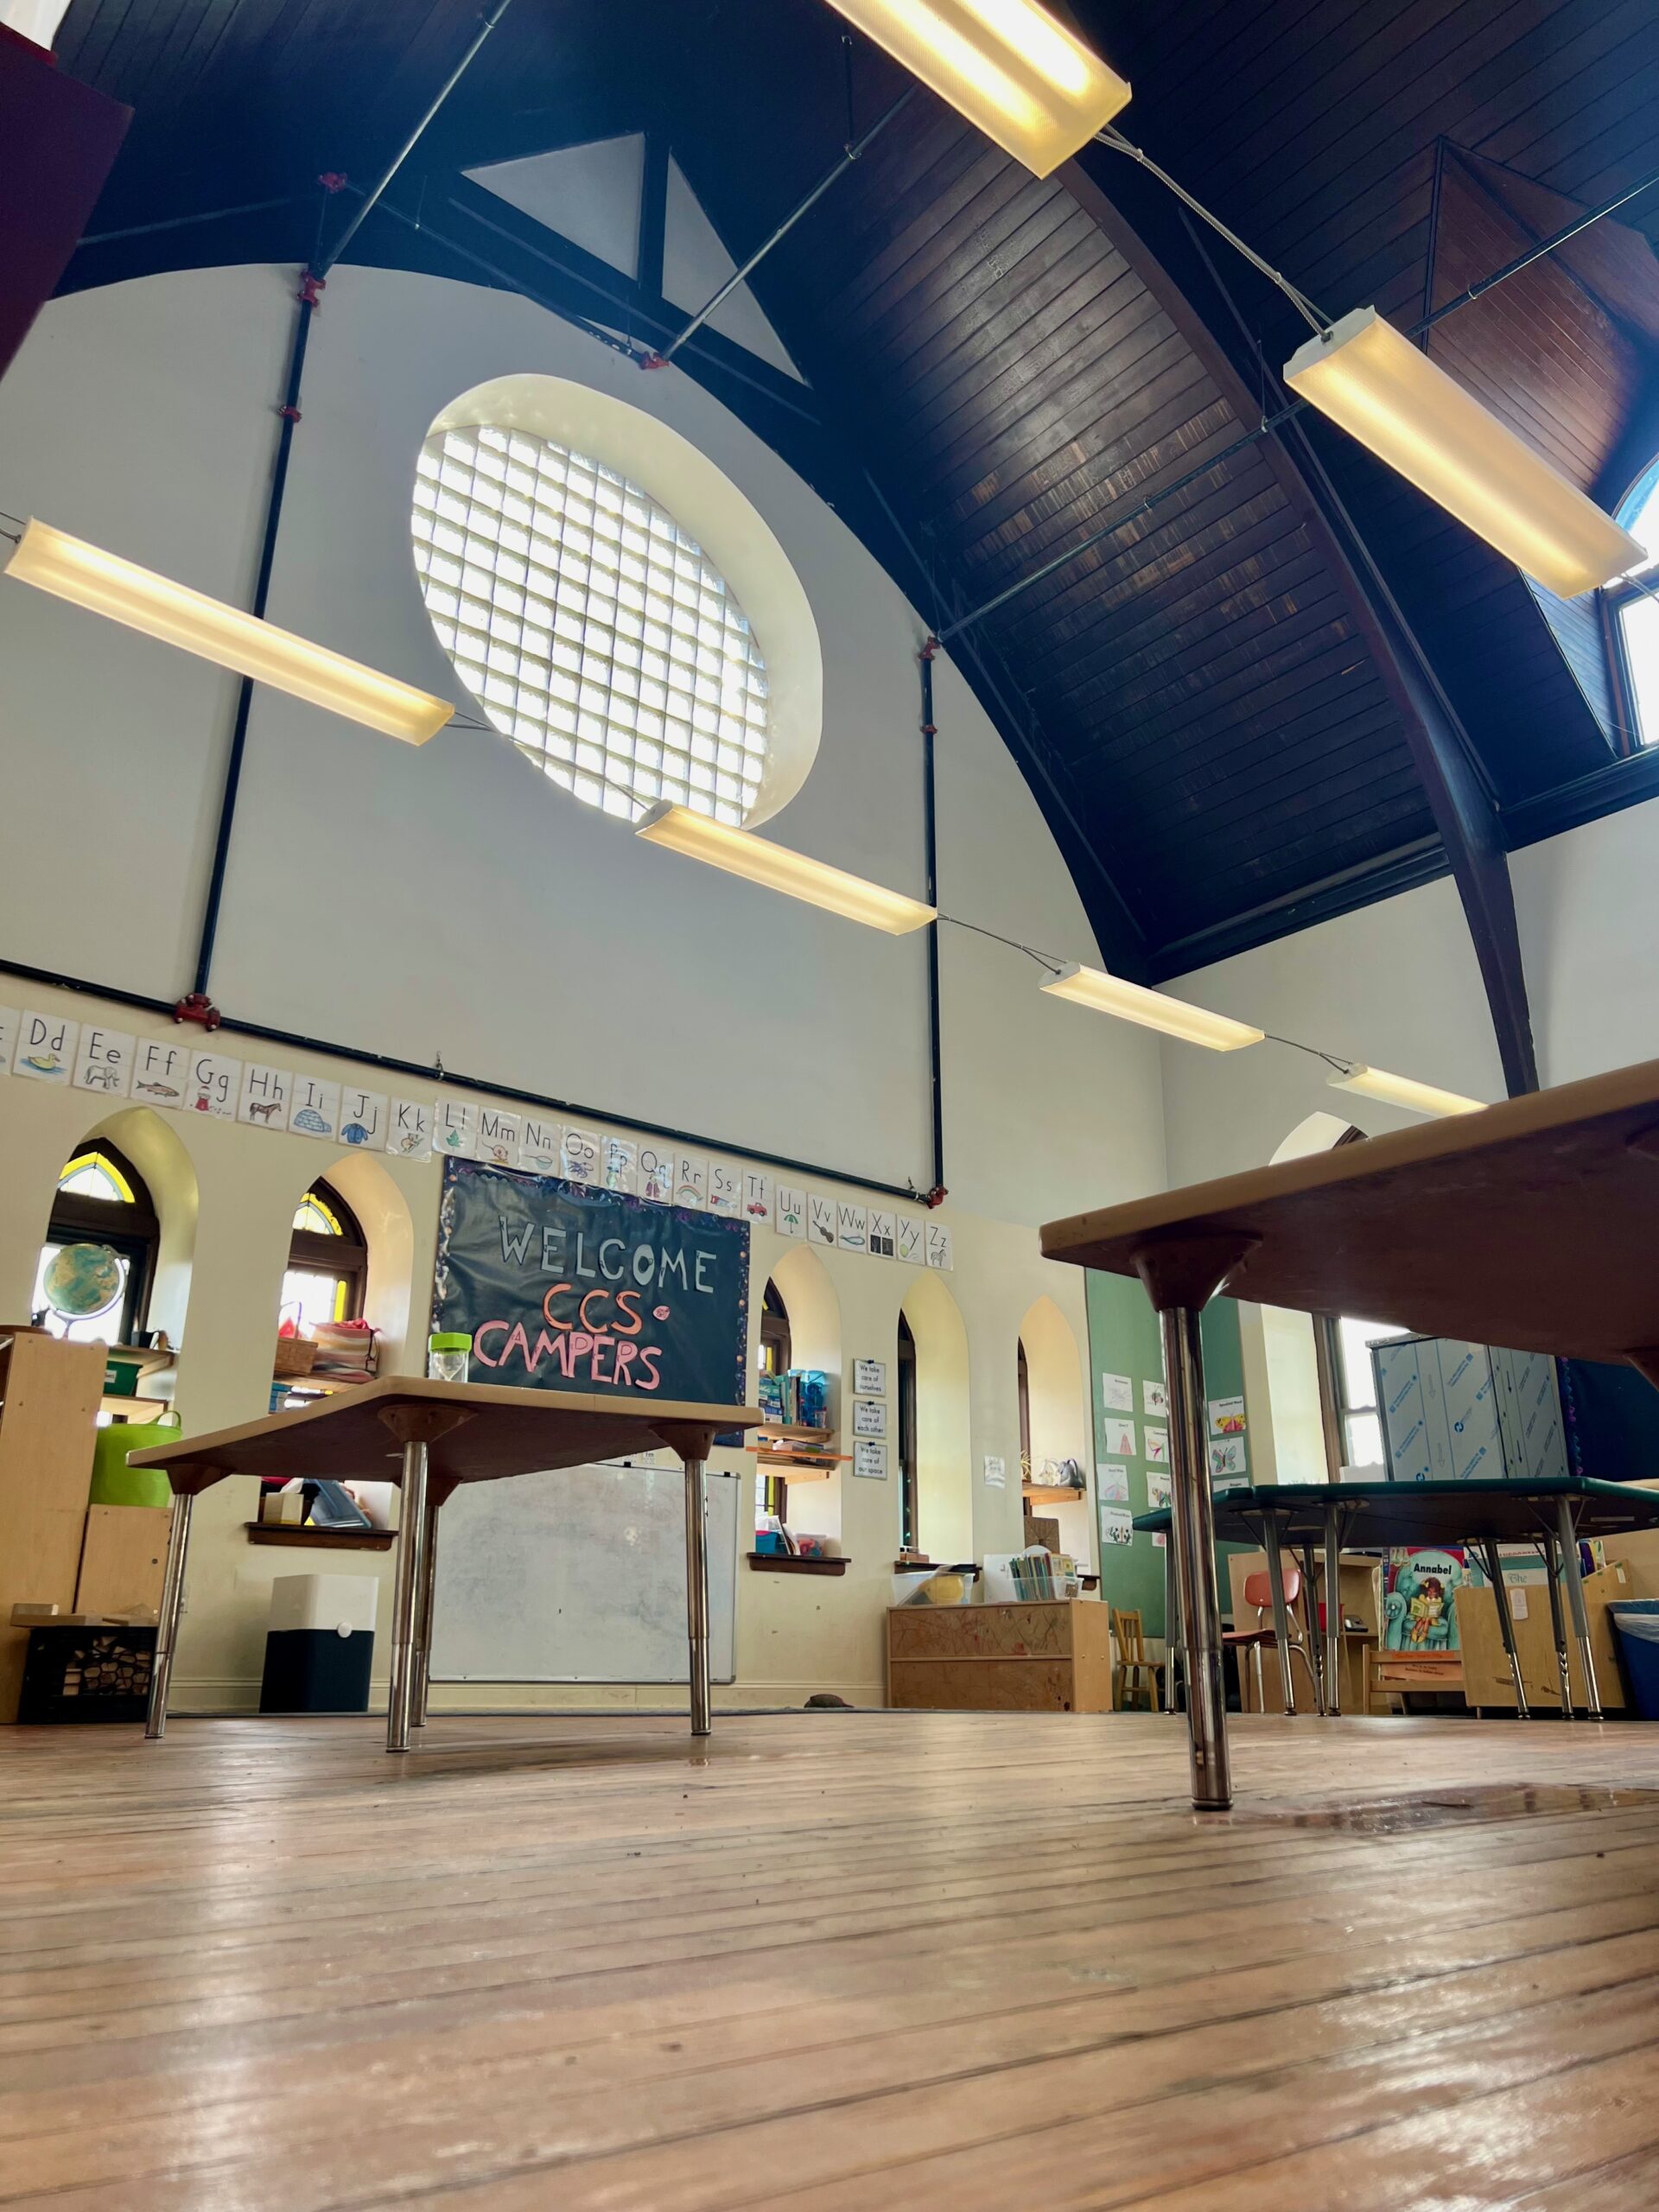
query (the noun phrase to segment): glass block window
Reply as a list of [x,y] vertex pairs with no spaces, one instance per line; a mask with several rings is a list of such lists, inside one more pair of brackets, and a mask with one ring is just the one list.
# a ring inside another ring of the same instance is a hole
[[603,810],[633,821],[657,800],[672,800],[734,826],[745,822],[756,797],[769,742],[766,666],[743,611],[700,546],[643,489],[603,463],[546,439],[486,426],[436,433],[419,456],[412,522],[416,566],[437,637],[492,723],[558,784]]

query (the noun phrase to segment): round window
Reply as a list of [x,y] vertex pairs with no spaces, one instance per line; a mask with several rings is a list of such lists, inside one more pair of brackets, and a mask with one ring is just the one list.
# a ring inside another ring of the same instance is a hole
[[702,549],[643,487],[590,455],[548,437],[484,424],[435,429],[419,455],[412,523],[416,563],[427,609],[440,642],[491,722],[553,779],[590,804],[631,821],[663,798],[736,825],[751,817],[770,751],[767,665],[741,606]]

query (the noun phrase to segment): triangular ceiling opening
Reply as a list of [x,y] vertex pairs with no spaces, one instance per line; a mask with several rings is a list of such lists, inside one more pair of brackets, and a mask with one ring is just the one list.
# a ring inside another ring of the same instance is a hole
[[[735,264],[676,161],[671,157],[668,167],[663,296],[694,315],[734,272]],[[709,320],[709,327],[797,381],[805,381],[746,283],[736,288]]]
[[467,178],[632,279],[637,279],[645,159],[645,136],[636,133],[467,170]]

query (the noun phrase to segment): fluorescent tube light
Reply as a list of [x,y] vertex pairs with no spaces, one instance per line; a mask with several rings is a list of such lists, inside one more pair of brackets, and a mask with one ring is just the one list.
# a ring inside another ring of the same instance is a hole
[[1033,173],[1044,178],[1107,124],[1130,99],[1130,86],[1035,0],[831,0],[839,11]]
[[1047,993],[1214,1051],[1232,1051],[1262,1042],[1265,1032],[1086,966],[1073,964],[1044,982],[1040,988]]
[[650,809],[636,825],[636,835],[840,916],[898,935],[908,933],[935,919],[937,911],[931,906],[704,816],[683,805],[664,802]]
[[1326,415],[1546,588],[1565,599],[1586,593],[1642,564],[1648,558],[1638,543],[1371,307],[1356,310],[1303,345],[1284,368],[1287,386]]
[[1346,1075],[1329,1077],[1330,1086],[1427,1116],[1444,1116],[1483,1111],[1485,1103],[1407,1077],[1362,1065],[1355,1065]]
[[448,703],[32,518],[5,566],[4,573],[213,662],[411,744],[423,743],[450,719],[455,709]]

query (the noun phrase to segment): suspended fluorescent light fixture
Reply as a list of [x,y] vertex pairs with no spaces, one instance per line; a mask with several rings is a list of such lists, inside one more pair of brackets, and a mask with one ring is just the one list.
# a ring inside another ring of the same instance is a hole
[[1284,368],[1284,382],[1546,588],[1564,599],[1584,594],[1642,564],[1647,557],[1638,543],[1387,321],[1369,306],[1347,315],[1304,343]]
[[1405,1109],[1433,1116],[1448,1116],[1484,1110],[1485,1103],[1407,1077],[1363,1065],[1355,1065],[1345,1074],[1329,1077],[1330,1087],[1362,1096]]
[[425,742],[454,715],[453,705],[32,518],[3,572],[220,665],[413,745]]
[[907,934],[936,918],[936,910],[928,905],[709,817],[682,805],[665,801],[650,809],[635,826],[637,836],[845,918],[897,935]]
[[1038,177],[1046,177],[1109,121],[1129,100],[1131,87],[1036,0],[831,0],[840,12]]
[[1116,1017],[1216,1051],[1232,1051],[1262,1042],[1265,1032],[1087,966],[1073,963],[1040,985],[1043,991]]

